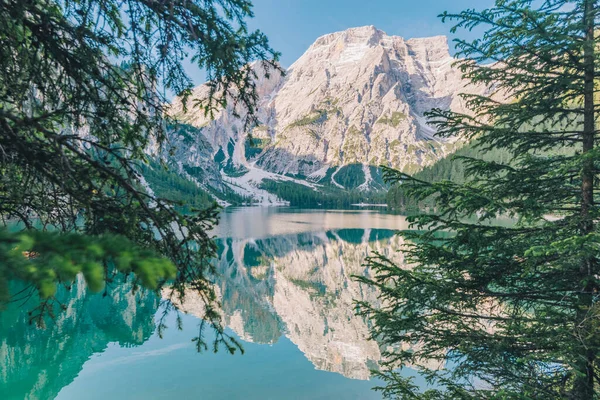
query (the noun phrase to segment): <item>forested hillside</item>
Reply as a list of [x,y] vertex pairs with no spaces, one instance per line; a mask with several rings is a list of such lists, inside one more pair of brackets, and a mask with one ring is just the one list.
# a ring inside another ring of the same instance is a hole
[[[463,183],[469,180],[469,176],[464,158],[470,158],[481,159],[492,162],[505,163],[510,162],[512,157],[508,150],[502,149],[484,150],[474,142],[463,147],[458,150],[453,154],[441,159],[433,165],[426,167],[422,170],[414,175],[415,178],[425,181],[430,182],[451,181],[455,183]],[[386,199],[388,206],[395,209],[414,209],[420,207],[426,207],[434,205],[432,201],[425,201],[418,204],[414,199],[408,199],[403,193],[402,184],[395,184],[389,190]]]
[[252,200],[240,196],[230,189],[223,192],[218,192],[210,187],[203,189],[191,180],[184,177],[173,170],[164,167],[155,161],[151,161],[149,165],[143,164],[141,168],[142,174],[147,182],[149,187],[157,196],[177,203],[181,203],[182,210],[188,212],[194,209],[204,209],[214,204],[218,199],[233,205],[239,205],[248,203]]
[[338,208],[346,208],[358,203],[385,203],[385,192],[380,191],[364,192],[357,190],[349,190],[337,188],[333,186],[324,186],[314,190],[298,183],[265,179],[261,184],[260,188],[276,195],[280,198],[290,203],[290,206],[299,207],[315,207]]

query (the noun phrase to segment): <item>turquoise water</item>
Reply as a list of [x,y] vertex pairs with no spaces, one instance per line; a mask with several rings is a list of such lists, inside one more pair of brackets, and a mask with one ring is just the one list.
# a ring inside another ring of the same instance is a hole
[[108,288],[107,295],[88,294],[80,283],[59,295],[65,309],[42,330],[29,324],[29,313],[37,305],[31,300],[23,305],[16,303],[0,314],[0,399],[303,399],[380,399],[380,394],[371,389],[380,382],[370,378],[370,369],[377,369],[382,359],[378,345],[367,339],[368,329],[365,321],[354,315],[353,300],[378,301],[373,289],[356,284],[351,275],[369,273],[362,264],[367,253],[378,251],[403,260],[397,252],[401,239],[393,235],[395,229],[406,228],[405,218],[373,211],[302,211],[284,208],[244,208],[229,210],[222,215],[221,224],[214,232],[219,242],[219,254],[215,262],[220,276],[217,287],[228,332],[240,340],[246,353],[231,355],[223,351],[197,353],[191,339],[197,336],[202,307],[192,294],[179,307],[184,325],[178,331],[174,313],[167,317],[168,328],[161,339],[156,332],[157,316],[161,314],[160,296],[142,291],[132,294],[128,284],[115,284]]

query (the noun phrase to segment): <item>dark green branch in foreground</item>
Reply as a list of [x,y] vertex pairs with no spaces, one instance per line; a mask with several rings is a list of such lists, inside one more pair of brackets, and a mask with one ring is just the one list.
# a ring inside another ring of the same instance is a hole
[[[456,42],[458,54],[466,59],[456,62],[467,80],[490,88],[486,96],[462,95],[470,111],[469,115],[434,109],[428,114],[440,137],[463,137],[473,143],[457,159],[444,161],[444,171],[431,169],[413,177],[390,169],[384,171],[389,182],[397,184],[395,198],[402,205],[429,205],[436,211],[409,217],[413,230],[400,233],[406,240],[403,265],[396,265],[382,255],[374,254],[366,260],[373,274],[360,281],[378,288],[382,294],[377,304],[359,303],[359,312],[373,321],[372,335],[383,347],[388,368],[378,375],[386,381],[381,389],[388,398],[441,399],[600,399],[600,311],[598,301],[600,269],[599,188],[600,151],[597,146],[597,103],[599,3],[594,0],[496,1],[493,8],[482,11],[469,10],[455,15],[443,14],[442,19],[456,21],[456,28],[484,28],[482,39]],[[432,386],[425,391],[397,371],[397,367],[415,365]],[[513,224],[499,223],[509,217]]]
[[[217,209],[210,204],[200,207],[187,206],[185,214],[178,203],[150,194],[140,173],[140,165],[148,162],[149,154],[168,154],[167,130],[171,123],[168,113],[168,93],[182,94],[186,108],[197,107],[198,112],[209,114],[231,103],[247,123],[255,123],[254,109],[257,96],[254,80],[257,70],[278,70],[276,53],[270,48],[264,34],[247,30],[246,19],[252,17],[251,3],[245,0],[202,1],[192,0],[147,1],[89,0],[0,0],[0,218],[5,226],[19,224],[27,229],[20,237],[2,233],[0,256],[2,280],[19,279],[32,284],[44,298],[52,295],[56,283],[66,284],[81,270],[92,290],[101,288],[101,275],[108,279],[111,268],[132,272],[142,284],[155,289],[169,277],[173,296],[183,296],[186,289],[195,290],[206,304],[208,317],[218,326],[218,316],[213,312],[216,298],[211,285],[213,272],[210,261],[215,251],[215,243],[207,232],[216,222]],[[193,83],[182,67],[187,56],[206,73],[209,81],[209,97],[200,104],[189,97]],[[38,233],[33,230],[55,230],[68,235]],[[1,295],[5,300],[12,297],[4,283]],[[24,250],[35,257],[21,257]]]

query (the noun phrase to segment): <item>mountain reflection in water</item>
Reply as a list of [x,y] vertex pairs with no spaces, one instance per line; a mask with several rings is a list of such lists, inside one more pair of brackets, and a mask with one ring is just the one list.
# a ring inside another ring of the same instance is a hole
[[[402,262],[402,254],[395,251],[400,245],[401,240],[392,230],[374,229],[344,229],[333,231],[287,235],[255,240],[251,239],[221,239],[217,270],[222,277],[218,285],[226,324],[244,341],[268,344],[274,343],[282,336],[287,336],[318,369],[339,373],[352,379],[369,379],[370,370],[377,367],[381,356],[377,343],[367,340],[369,332],[366,322],[355,314],[354,300],[377,302],[377,294],[374,289],[357,283],[351,276],[369,273],[362,264],[367,255],[375,251]],[[195,309],[200,303],[189,299],[178,308],[192,314],[202,316],[202,308]]]
[[[370,390],[374,383],[358,381],[369,379],[371,369],[377,369],[381,355],[377,343],[367,340],[368,324],[354,313],[354,300],[377,301],[377,294],[372,288],[356,283],[351,276],[370,273],[363,265],[364,258],[375,250],[402,263],[401,240],[393,231],[407,227],[403,217],[370,212],[295,211],[257,208],[233,210],[223,214],[221,225],[217,230],[219,249],[215,263],[220,276],[217,287],[226,326],[240,338],[247,354],[232,356],[223,353],[197,355],[190,340],[196,333],[198,317],[202,316],[201,303],[190,293],[178,307],[185,312],[183,332],[177,332],[173,319],[164,339],[157,338],[155,318],[160,300],[156,295],[143,291],[132,293],[128,284],[109,285],[107,296],[87,294],[80,282],[69,292],[60,292],[60,300],[67,308],[42,331],[30,325],[28,313],[36,304],[12,304],[0,316],[0,393],[4,399],[71,399],[86,393],[85,398],[186,398],[201,391],[209,398],[289,398],[323,398],[335,394],[345,398],[381,398],[380,394]],[[249,379],[235,380],[231,374]]]
[[111,342],[123,347],[132,347],[141,345],[149,339],[155,330],[154,316],[159,303],[158,297],[150,293],[139,291],[134,294],[130,284],[120,283],[113,287],[108,286],[106,298],[100,294],[92,295],[86,293],[85,286],[80,279],[70,291],[62,290],[57,295],[58,300],[65,310],[57,312],[55,319],[46,318],[46,328],[38,329],[30,320],[29,312],[37,306],[37,300],[32,298],[24,303],[16,302],[0,313],[0,390],[1,398],[5,400],[40,399],[54,399],[63,387],[71,383],[81,370],[83,365],[93,354],[103,352]]

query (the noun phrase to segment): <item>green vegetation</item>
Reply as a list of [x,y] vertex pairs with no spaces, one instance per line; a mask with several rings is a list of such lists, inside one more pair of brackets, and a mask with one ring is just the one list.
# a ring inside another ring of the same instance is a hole
[[[566,1],[496,0],[494,8],[480,12],[471,9],[456,15],[443,14],[443,19],[457,20],[457,27],[483,31],[483,38],[471,41],[456,40],[463,78],[510,97],[508,103],[485,95],[464,94],[463,98],[473,114],[434,109],[428,115],[441,138],[462,137],[476,144],[460,151],[461,158],[452,163],[445,161],[420,173],[423,179],[390,169],[384,171],[389,182],[401,184],[403,195],[414,202],[429,202],[437,207],[434,213],[421,213],[410,217],[411,230],[402,232],[405,265],[398,265],[379,253],[367,258],[373,276],[356,278],[382,293],[376,302],[360,302],[359,313],[372,320],[372,335],[380,344],[386,364],[377,375],[386,382],[381,389],[387,398],[434,399],[564,399],[592,400],[600,398],[600,195],[597,107],[600,5],[596,0]],[[398,370],[398,366],[415,365],[430,385],[421,388]],[[444,364],[447,368],[427,367]]]
[[[247,173],[248,169],[243,166],[234,164],[233,159],[235,148],[235,143],[233,139],[230,139],[227,144],[226,148],[228,157],[225,165],[222,164],[225,159],[225,153],[222,157],[223,159],[220,163],[223,172],[227,175],[233,177],[238,177],[243,175]],[[218,150],[222,152],[222,149]],[[221,158],[220,154],[218,158]]]
[[248,169],[243,166],[238,165],[234,165],[230,158],[230,160],[224,168],[223,167],[223,171],[227,176],[234,177],[239,177],[245,175],[248,171]]
[[[342,184],[346,189],[351,189],[359,186],[365,182],[364,172],[361,164],[349,164],[351,165],[341,167],[339,172],[335,175],[335,180],[338,184]],[[371,175],[371,191],[387,190],[389,187],[383,180],[382,170],[379,168],[372,165],[369,168]],[[317,182],[329,189],[335,190],[340,189],[332,183],[332,176],[338,169],[338,167],[330,167],[324,176]]]
[[290,279],[290,282],[304,290],[308,290],[311,294],[316,295],[321,295],[321,296],[325,295],[327,287],[323,283],[312,281],[297,279]]
[[265,179],[262,183],[260,187],[265,190],[276,195],[282,199],[290,202],[290,206],[301,207],[348,208],[357,203],[381,203],[385,201],[385,192],[370,192],[366,193],[355,190],[345,190],[334,187],[328,186],[321,187],[316,191],[309,187],[294,182],[269,180]]
[[403,145],[402,144],[400,140],[396,139],[389,143],[389,147],[394,149],[399,147]]
[[365,182],[365,176],[362,164],[352,164],[340,167],[334,178],[336,182],[348,189],[352,190],[356,188]]
[[[474,158],[504,164],[510,163],[513,158],[512,154],[506,149],[497,149],[484,151],[477,146],[477,140],[473,143],[465,146],[454,153],[444,158],[414,174],[415,178],[421,180],[434,183],[435,182],[450,181],[458,184],[463,184],[477,176],[468,173],[468,159]],[[388,192],[387,199],[387,204],[392,208],[404,210],[413,210],[426,208],[435,206],[435,200],[431,198],[417,200],[412,197],[407,195],[402,184],[397,184],[392,186]]]
[[270,128],[266,125],[259,125],[255,127],[254,126],[253,131],[260,132],[267,132],[269,129]]
[[339,103],[340,99],[338,98],[326,97],[322,103],[322,108],[326,110],[328,114],[339,116],[337,117],[343,116],[343,112],[341,108],[339,107]]
[[376,121],[376,124],[382,124],[389,125],[393,127],[397,127],[400,123],[401,122],[407,118],[406,114],[405,114],[401,112],[392,112],[391,116],[389,117],[384,116],[380,118]]
[[315,129],[309,129],[308,132],[309,135],[313,140],[318,141],[322,138],[320,136]]
[[[48,301],[41,307],[47,311],[55,290],[51,281],[65,285],[81,270],[89,287],[95,288],[114,269],[133,272],[140,282],[158,290],[156,283],[172,277],[173,293],[182,296],[185,290],[196,290],[207,306],[206,317],[217,330],[217,340],[232,352],[236,347],[224,332],[213,305],[215,295],[210,284],[213,271],[208,260],[214,255],[215,246],[208,230],[216,221],[216,208],[186,214],[174,208],[171,200],[152,197],[143,187],[138,169],[146,161],[148,148],[166,149],[167,131],[172,125],[167,112],[168,102],[163,93],[180,93],[185,108],[196,106],[208,114],[233,100],[250,111],[246,123],[257,123],[253,111],[257,96],[253,70],[247,66],[256,60],[272,71],[277,70],[276,55],[261,32],[248,32],[244,20],[252,15],[251,3],[239,0],[226,0],[218,3],[198,1],[84,1],[29,0],[3,2],[0,11],[0,177],[0,215],[3,225],[18,223],[26,229],[16,238],[3,234],[0,238],[1,279],[18,279],[24,281]],[[186,52],[197,62],[211,83],[207,99],[202,105],[188,104],[193,83],[182,67]],[[11,298],[8,285],[0,287],[2,299]],[[205,348],[199,339],[197,349]]]
[[366,139],[360,129],[353,125],[348,128],[342,147],[343,158],[345,163],[357,163],[366,153],[368,147],[367,144]]
[[157,289],[160,283],[176,277],[177,270],[174,264],[153,251],[140,248],[123,236],[108,234],[93,236],[86,236],[73,233],[65,234],[54,232],[33,231],[14,233],[10,233],[5,230],[0,230],[0,250],[3,255],[3,261],[0,265],[0,300],[5,304],[11,299],[8,290],[11,281],[27,281],[36,288],[38,296],[45,302],[34,317],[42,322],[44,317],[43,306],[49,307],[55,300],[59,284],[70,285],[74,283],[78,274],[82,274],[90,290],[98,292],[105,288],[105,266],[108,262],[116,272],[127,273],[134,273],[141,283],[148,288]]
[[386,192],[389,188],[389,185],[384,181],[382,172],[381,168],[377,167],[373,165],[369,165],[369,168],[372,180],[371,185],[375,190],[386,190]]
[[287,126],[286,129],[291,128],[308,126],[313,124],[320,123],[324,122],[327,118],[327,111],[319,109],[306,116],[300,119],[295,121]]
[[245,143],[245,156],[247,160],[249,160],[259,155],[265,148],[271,144],[271,139],[267,138],[263,138],[247,137]]
[[215,201],[210,194],[201,189],[194,183],[179,174],[162,167],[161,165],[155,162],[151,162],[150,165],[143,165],[140,169],[140,171],[155,194],[160,197],[173,202],[185,212],[190,212],[194,209],[205,209],[213,206]]
[[215,154],[213,159],[217,164],[221,164],[226,158],[225,154],[222,148],[220,147],[218,151]]
[[[168,186],[164,187],[165,192],[159,193],[163,185],[159,181],[178,180],[171,175],[177,175],[173,172],[165,169],[161,166],[157,164],[152,166],[162,170],[162,172],[154,172],[160,174],[155,179],[155,186],[149,185],[153,188],[157,186],[159,187],[157,194],[176,201],[182,202],[188,207],[183,210],[189,210],[189,205],[199,202],[195,199],[197,195],[203,197],[202,193],[211,194],[213,199],[217,198],[221,200],[226,201],[232,205],[239,205],[251,203],[251,199],[247,197],[241,196],[224,184],[220,191],[207,185],[206,191],[195,192],[194,187],[198,186],[193,182],[187,179],[180,177],[184,182],[177,183],[174,187],[180,187],[179,192],[173,195],[172,187]],[[183,168],[187,174],[198,182],[203,182],[207,173],[202,167],[192,167],[183,165]],[[198,206],[204,202],[201,200]],[[170,198],[169,193],[174,196]]]

